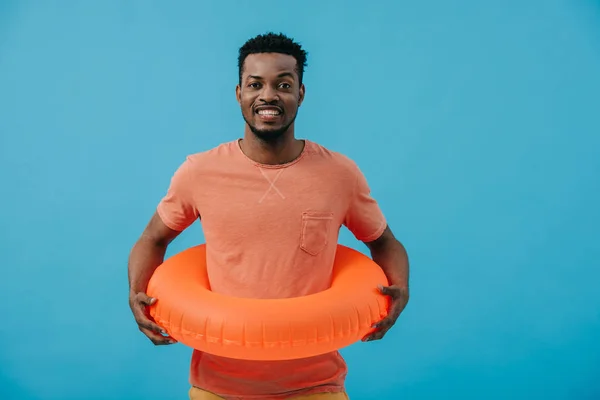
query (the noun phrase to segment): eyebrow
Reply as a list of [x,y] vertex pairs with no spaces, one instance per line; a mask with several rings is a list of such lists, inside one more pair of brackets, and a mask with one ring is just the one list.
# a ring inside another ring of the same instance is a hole
[[[290,72],[282,72],[284,73],[280,73],[277,77],[279,78],[288,76],[292,78],[294,78],[294,75]],[[254,75],[250,75],[249,74],[248,79],[251,79],[262,80],[263,78],[259,76]]]

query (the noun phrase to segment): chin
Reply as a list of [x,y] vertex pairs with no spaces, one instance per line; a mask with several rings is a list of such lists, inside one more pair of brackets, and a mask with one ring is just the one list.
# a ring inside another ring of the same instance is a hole
[[[271,125],[267,124],[263,124],[262,121],[255,121],[252,119],[248,118],[243,114],[242,114],[247,125],[250,129],[253,134],[260,140],[267,142],[274,142],[281,139],[288,130],[293,123],[294,119],[283,124]],[[250,122],[256,122],[256,125]]]
[[281,138],[286,132],[291,124],[286,125],[281,125],[273,126],[265,125],[261,124],[257,126],[256,125],[248,124],[251,130],[256,137],[264,141],[272,142],[277,140]]
[[274,141],[282,137],[285,132],[288,128],[270,129],[267,130],[263,129],[258,129],[254,127],[251,127],[251,131],[260,139],[264,141]]

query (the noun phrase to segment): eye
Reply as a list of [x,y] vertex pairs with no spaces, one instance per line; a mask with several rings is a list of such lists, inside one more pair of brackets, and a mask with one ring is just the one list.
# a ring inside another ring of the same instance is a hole
[[248,85],[248,86],[256,89],[260,87],[260,83],[256,82],[253,82]]
[[289,83],[283,82],[285,83],[281,83],[280,86],[281,87],[285,89],[287,89],[291,88],[291,85]]

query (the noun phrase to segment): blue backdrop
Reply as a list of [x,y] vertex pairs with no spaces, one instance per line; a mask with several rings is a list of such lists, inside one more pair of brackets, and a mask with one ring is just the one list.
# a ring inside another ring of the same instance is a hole
[[[19,1],[0,1],[0,148],[2,276],[0,280],[0,399],[181,399],[186,397],[190,350],[181,345],[155,348],[137,329],[127,304],[127,256],[167,186],[172,173],[188,153],[204,150],[242,135],[243,123],[235,97],[237,48],[249,37],[269,30],[286,32],[309,50],[306,99],[297,122],[298,134],[353,157],[364,171],[394,230],[409,250],[412,268],[410,305],[384,341],[354,345],[342,351],[349,365],[348,390],[352,399],[596,399],[600,397],[600,264],[600,116],[600,4],[596,1],[382,1],[355,3],[336,1],[269,2]],[[169,255],[204,240],[197,223],[170,247]],[[367,251],[344,230],[342,243]]]

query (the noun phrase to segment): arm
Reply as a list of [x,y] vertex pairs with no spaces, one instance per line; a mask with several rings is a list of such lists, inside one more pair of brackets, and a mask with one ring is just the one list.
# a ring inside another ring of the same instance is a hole
[[180,233],[166,226],[155,212],[141,236],[132,248],[129,259],[128,268],[129,292],[129,304],[139,328],[155,345],[170,344],[175,342],[172,338],[168,337],[160,327],[152,321],[147,311],[146,307],[154,303],[156,299],[149,298],[145,292],[149,281],[156,268],[162,263],[168,246]]
[[376,240],[369,242],[365,242],[371,253],[372,259],[381,267],[389,281],[390,286],[378,288],[384,294],[390,296],[392,303],[388,316],[374,325],[377,330],[365,338],[363,341],[380,340],[395,323],[397,319],[407,305],[409,298],[409,266],[408,257],[405,248],[394,236],[388,225],[382,235]]
[[388,225],[382,235],[376,240],[369,242],[364,242],[370,251],[373,260],[382,268],[386,275],[391,286],[395,286],[402,290],[404,296],[408,299],[409,289],[409,265],[407,253],[404,247],[394,236]]
[[381,339],[393,325],[408,302],[408,258],[404,247],[394,236],[377,202],[370,194],[370,189],[365,177],[354,163],[353,167],[356,179],[354,188],[350,198],[349,206],[344,223],[358,240],[362,241],[370,250],[372,259],[382,268],[391,286],[378,288],[382,294],[390,296],[392,301],[388,316],[374,325],[378,329],[362,339],[366,341]]
[[149,281],[157,267],[163,262],[168,245],[183,231],[193,223],[199,217],[199,213],[193,191],[197,184],[196,176],[190,157],[184,162],[174,174],[166,194],[159,203],[154,214],[142,234],[133,247],[130,254],[128,267],[129,289],[129,304],[139,328],[155,345],[175,343],[151,318],[146,307],[152,305],[157,299],[149,298],[145,292]]

